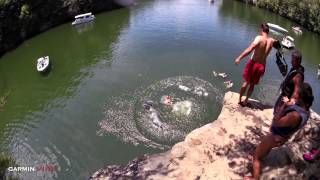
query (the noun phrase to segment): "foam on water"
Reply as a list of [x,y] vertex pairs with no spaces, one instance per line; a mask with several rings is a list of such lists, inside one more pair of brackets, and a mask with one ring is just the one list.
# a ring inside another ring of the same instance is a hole
[[[147,87],[141,87],[132,93],[113,98],[109,100],[105,107],[105,118],[99,123],[101,128],[97,133],[98,135],[111,134],[116,136],[125,142],[132,143],[136,145],[141,144],[152,147],[161,148],[166,148],[179,141],[183,140],[187,133],[213,120],[214,116],[217,116],[216,110],[220,108],[222,103],[223,93],[207,81],[195,77],[185,76],[179,76],[162,80],[154,83]],[[144,105],[147,100],[153,102],[152,107],[146,109]],[[166,97],[170,97],[170,103],[163,103]]]
[[192,109],[191,110],[192,106],[192,102],[190,101],[182,101],[178,102],[173,105],[173,109],[172,111],[178,115],[183,115],[188,116],[190,113]]

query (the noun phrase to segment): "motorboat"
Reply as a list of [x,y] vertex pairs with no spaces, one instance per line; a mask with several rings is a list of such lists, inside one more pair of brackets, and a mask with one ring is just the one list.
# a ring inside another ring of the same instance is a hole
[[294,43],[294,39],[290,36],[286,36],[286,38],[285,36],[281,42],[282,46],[284,46],[286,48],[290,49],[295,47]]
[[301,28],[297,26],[298,27],[294,27],[293,25],[292,30],[297,34],[302,34],[302,32]]
[[95,18],[95,17],[91,12],[89,13],[82,14],[75,16],[75,19],[72,23],[72,25],[76,25],[86,23],[94,20]]
[[289,33],[287,32],[289,31],[284,28],[276,24],[268,23],[267,24],[269,27],[271,29],[278,32],[285,33]]
[[50,64],[49,57],[50,56],[43,56],[45,57],[40,57],[37,61],[37,71],[40,72],[44,72],[48,69]]

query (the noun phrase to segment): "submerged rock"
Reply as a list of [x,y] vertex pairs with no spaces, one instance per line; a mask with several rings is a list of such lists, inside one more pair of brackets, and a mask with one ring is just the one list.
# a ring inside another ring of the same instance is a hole
[[[251,158],[256,146],[260,141],[261,137],[267,134],[272,117],[273,111],[272,106],[267,106],[253,100],[251,102],[254,108],[242,108],[237,103],[239,95],[235,93],[229,92],[225,94],[222,112],[214,122],[197,129],[188,134],[184,141],[173,146],[171,150],[163,153],[152,155],[146,155],[131,161],[127,166],[109,166],[94,173],[90,179],[191,179],[241,179],[246,175],[250,175],[252,168]],[[320,116],[312,111],[311,118],[306,126],[292,137],[283,147],[273,149],[263,162],[263,173],[261,179],[297,179],[320,178],[320,172],[318,169],[320,162],[312,164],[303,161],[302,154],[318,144],[314,139],[319,138]]]

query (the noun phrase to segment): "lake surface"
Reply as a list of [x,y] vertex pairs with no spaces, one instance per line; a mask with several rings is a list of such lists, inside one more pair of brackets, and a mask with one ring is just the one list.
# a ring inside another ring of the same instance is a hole
[[[245,59],[240,66],[234,66],[234,60],[249,44],[257,34],[261,22],[272,22],[291,30],[294,23],[267,11],[231,0],[218,0],[213,4],[209,4],[207,0],[152,0],[140,1],[134,6],[97,15],[95,22],[76,28],[67,23],[39,35],[25,42],[15,50],[0,58],[0,97],[9,94],[4,110],[0,114],[0,150],[12,153],[20,166],[56,166],[56,171],[52,172],[22,173],[22,179],[86,179],[96,170],[110,164],[125,164],[137,156],[147,153],[157,153],[168,149],[175,143],[182,140],[186,134],[192,130],[216,119],[222,107],[223,94],[227,91],[223,81],[232,80],[235,85],[229,90],[238,92],[242,81],[242,71],[245,64]],[[320,105],[319,101],[320,83],[316,76],[317,65],[320,61],[320,36],[303,29],[304,33],[300,37],[290,33],[296,40],[296,44],[303,54],[303,64],[306,69],[306,81],[312,84],[316,100],[312,108],[320,113]],[[272,105],[278,93],[278,88],[282,78],[275,64],[275,51],[270,54],[267,71],[260,84],[256,89],[252,97]],[[41,75],[36,72],[35,63],[37,58],[49,54],[53,69],[46,75]],[[173,102],[173,107],[162,104],[160,99],[170,95]],[[212,70],[227,73],[228,77],[224,79],[213,76]],[[147,100],[154,101],[151,110],[145,110],[142,105]],[[290,63],[290,51],[285,51],[286,57]]]

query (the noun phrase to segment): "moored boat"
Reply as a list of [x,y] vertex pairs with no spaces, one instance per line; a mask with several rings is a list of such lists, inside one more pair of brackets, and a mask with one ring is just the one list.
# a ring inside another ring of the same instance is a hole
[[37,71],[43,73],[41,72],[46,72],[46,71],[49,67],[50,63],[49,58],[49,56],[43,56],[45,57],[40,57],[37,61]]
[[289,31],[284,28],[276,24],[268,23],[267,24],[269,27],[271,29],[278,32],[285,33],[289,33],[287,32]]
[[95,17],[91,12],[89,13],[82,14],[75,16],[75,19],[72,23],[72,25],[76,25],[86,23],[94,20],[95,18]]
[[301,28],[297,26],[298,27],[294,27],[293,25],[292,30],[297,34],[302,34],[302,32]]
[[285,36],[281,42],[282,46],[286,47],[286,48],[290,49],[295,47],[294,40],[291,36],[286,36],[286,38]]

